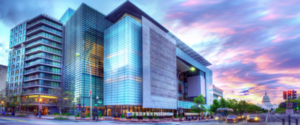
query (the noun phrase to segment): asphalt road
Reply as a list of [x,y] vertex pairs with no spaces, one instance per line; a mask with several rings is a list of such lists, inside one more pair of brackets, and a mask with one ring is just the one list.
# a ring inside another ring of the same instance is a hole
[[[274,114],[276,115],[267,114],[264,114],[260,115],[260,122],[250,122],[250,123],[245,120],[241,121],[238,123],[229,123],[221,122],[209,121],[205,121],[179,122],[170,122],[172,121],[161,123],[132,123],[128,122],[108,121],[103,121],[99,122],[91,121],[85,121],[65,120],[59,120],[47,119],[43,118],[41,119],[33,117],[20,117],[4,116],[0,116],[0,125],[60,125],[58,124],[67,125],[92,125],[90,124],[97,125],[120,125],[124,124],[129,125],[176,125],[282,125],[282,119],[286,120],[285,124],[287,124],[287,120],[288,116],[286,115]],[[300,115],[292,115],[291,118],[291,123],[295,125],[295,120],[296,118],[300,118]]]

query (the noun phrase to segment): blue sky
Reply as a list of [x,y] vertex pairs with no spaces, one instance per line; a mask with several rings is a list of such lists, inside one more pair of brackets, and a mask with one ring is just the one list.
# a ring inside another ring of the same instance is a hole
[[[282,101],[282,90],[291,89],[297,89],[300,93],[300,50],[300,31],[300,0],[266,0],[129,0],[164,26],[213,64],[210,68],[213,72],[213,81],[215,85],[227,92],[234,91],[234,93],[227,94],[228,97],[237,98],[243,98],[251,101],[255,103],[260,103],[266,89],[273,103],[278,103]],[[46,14],[55,18],[59,19],[69,7],[76,10],[80,5],[83,2],[106,15],[126,0],[25,0],[1,0],[0,5],[0,64],[7,65],[9,38],[9,32],[11,28],[24,21],[40,14]]]

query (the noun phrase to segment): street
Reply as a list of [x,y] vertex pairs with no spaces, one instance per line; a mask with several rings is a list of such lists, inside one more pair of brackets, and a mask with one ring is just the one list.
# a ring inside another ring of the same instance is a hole
[[[253,122],[250,123],[244,120],[245,121],[241,121],[238,123],[231,123],[217,122],[212,120],[208,121],[194,121],[188,122],[190,121],[178,122],[168,121],[160,123],[133,123],[128,121],[128,122],[110,121],[97,121],[99,122],[91,121],[85,121],[65,120],[57,120],[46,118],[45,117],[41,119],[33,117],[22,117],[4,116],[0,116],[0,125],[51,125],[55,125],[59,124],[68,125],[86,125],[90,124],[97,125],[115,125],[120,124],[118,125],[124,124],[129,125],[133,124],[138,125],[185,125],[232,125],[236,124],[241,125],[282,125],[282,121],[283,117],[285,120],[285,124],[287,124],[287,115],[277,114],[273,115],[269,114],[262,114],[260,115],[261,121],[257,123]],[[295,125],[295,119],[298,118],[299,120],[299,115],[292,115],[291,118],[291,123]]]

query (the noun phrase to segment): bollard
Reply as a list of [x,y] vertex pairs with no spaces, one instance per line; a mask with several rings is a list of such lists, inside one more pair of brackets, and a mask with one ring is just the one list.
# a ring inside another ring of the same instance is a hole
[[282,119],[282,121],[283,125],[285,125],[285,119]]
[[296,125],[298,125],[298,118],[296,118]]

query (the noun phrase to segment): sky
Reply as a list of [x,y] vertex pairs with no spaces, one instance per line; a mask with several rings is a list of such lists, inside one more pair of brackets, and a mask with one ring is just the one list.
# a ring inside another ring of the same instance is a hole
[[[262,99],[266,91],[272,103],[278,104],[283,101],[282,94],[282,90],[295,89],[300,93],[300,6],[300,0],[194,0],[129,0],[134,4],[164,26],[197,52],[213,64],[209,67],[213,72],[213,84],[224,91],[225,98],[235,98],[244,99],[254,104],[261,103]],[[83,2],[102,13],[106,15],[118,6],[122,4],[126,0],[39,0],[0,0],[0,64],[7,65],[8,62],[9,42],[10,29],[28,19],[30,19],[40,14],[46,14],[55,18],[59,19],[68,8],[77,9],[80,5]]]

